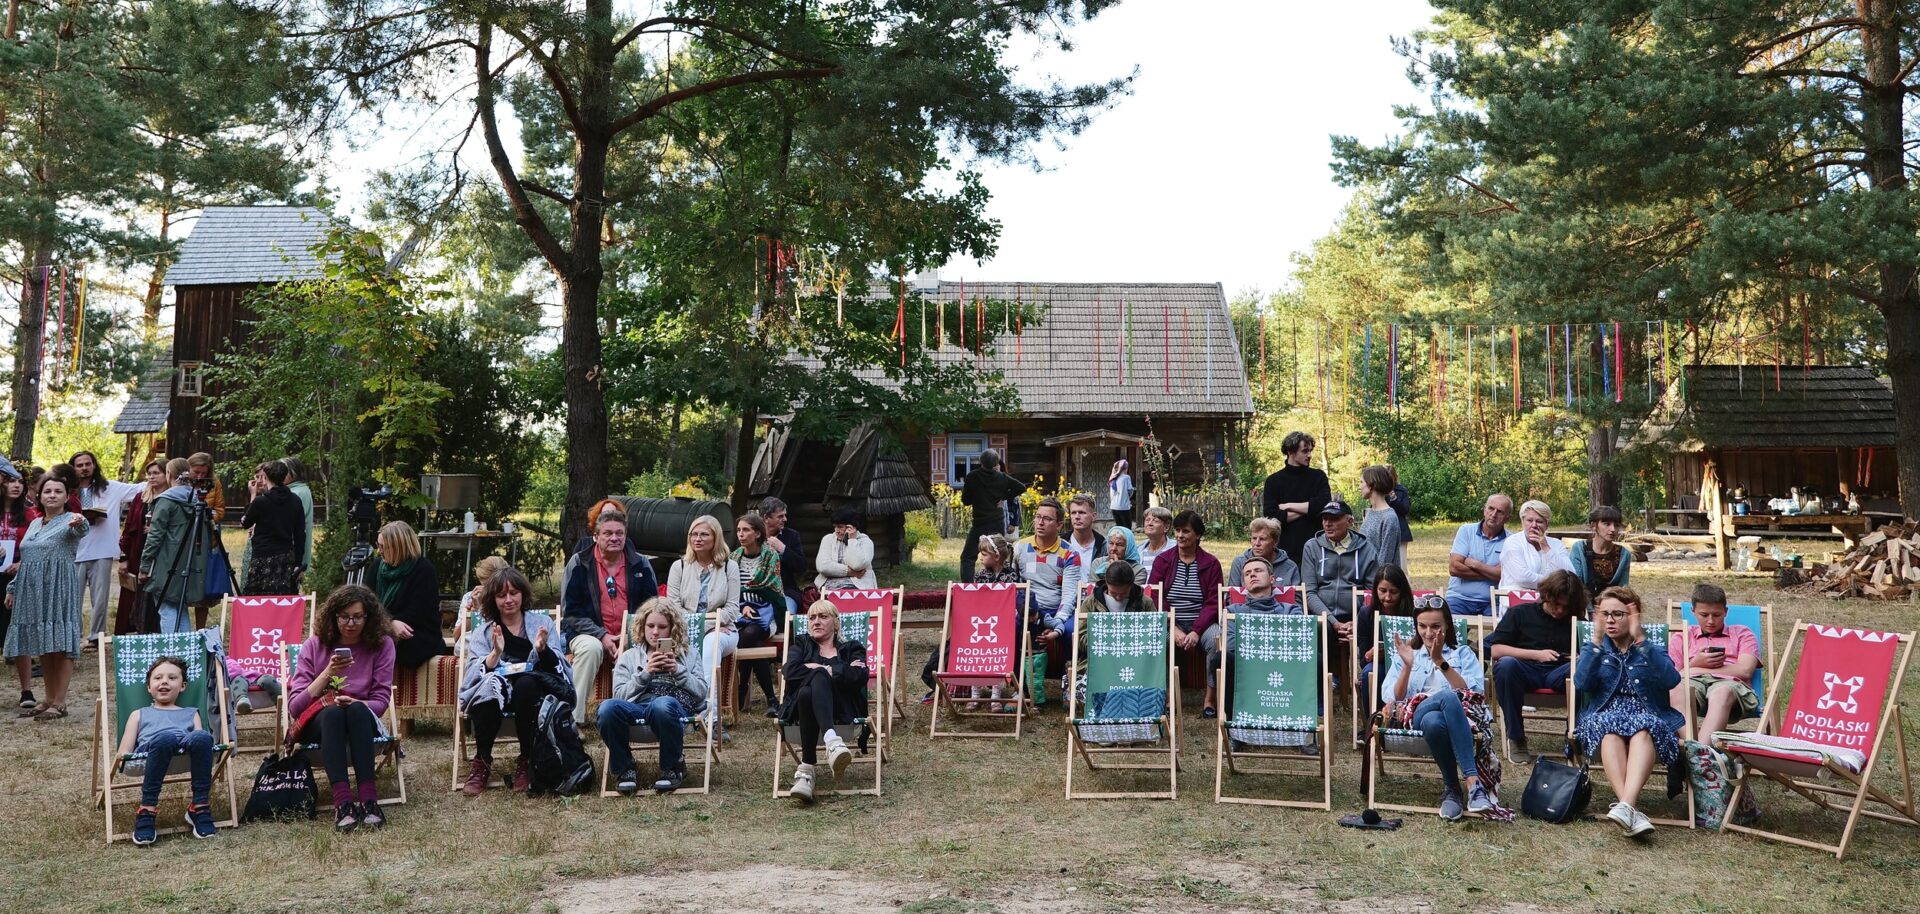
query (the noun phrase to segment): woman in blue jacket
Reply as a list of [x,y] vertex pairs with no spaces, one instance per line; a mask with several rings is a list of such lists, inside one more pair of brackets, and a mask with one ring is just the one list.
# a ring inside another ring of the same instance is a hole
[[1642,600],[1632,589],[1614,586],[1602,592],[1595,602],[1596,623],[1592,640],[1582,644],[1575,665],[1574,687],[1579,693],[1579,712],[1575,732],[1585,758],[1599,760],[1617,799],[1607,814],[1632,838],[1653,830],[1652,822],[1633,805],[1657,763],[1672,766],[1680,759],[1679,733],[1685,720],[1669,703],[1668,693],[1682,681],[1664,645],[1649,642],[1642,631]]

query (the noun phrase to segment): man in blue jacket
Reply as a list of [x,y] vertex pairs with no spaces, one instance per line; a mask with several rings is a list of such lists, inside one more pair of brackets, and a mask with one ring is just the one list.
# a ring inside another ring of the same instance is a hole
[[577,724],[584,724],[588,702],[601,665],[618,656],[618,639],[624,616],[659,594],[659,586],[648,560],[627,541],[627,517],[610,507],[602,511],[595,524],[592,541],[576,555],[563,584],[561,632],[566,637],[576,695],[573,714]]

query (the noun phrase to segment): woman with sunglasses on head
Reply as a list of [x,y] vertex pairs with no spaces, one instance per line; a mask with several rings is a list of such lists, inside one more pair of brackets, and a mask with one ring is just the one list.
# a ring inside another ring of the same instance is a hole
[[1665,645],[1648,640],[1642,628],[1642,599],[1632,590],[1625,587],[1610,587],[1596,598],[1593,637],[1580,645],[1573,678],[1579,698],[1574,734],[1586,759],[1598,759],[1617,798],[1606,815],[1631,838],[1651,833],[1654,824],[1634,806],[1656,763],[1673,766],[1680,760],[1681,748],[1678,735],[1685,718],[1670,705],[1669,692],[1682,681]]
[[[1415,617],[1416,601],[1408,578],[1400,566],[1389,563],[1382,566],[1376,571],[1368,599],[1362,602],[1357,620],[1355,638],[1360,650],[1362,694],[1366,694],[1366,684],[1380,678],[1391,663],[1391,656],[1383,656],[1383,650],[1374,643],[1376,614],[1408,618]],[[1436,595],[1425,595],[1425,600],[1436,601],[1444,608],[1446,603]],[[1386,701],[1387,690],[1383,681],[1379,693],[1382,704]]]
[[1482,696],[1485,674],[1478,654],[1472,645],[1459,642],[1454,622],[1442,599],[1425,595],[1414,612],[1416,639],[1412,641],[1396,634],[1391,640],[1392,664],[1384,678],[1383,696],[1388,703],[1382,717],[1391,727],[1420,730],[1445,783],[1438,813],[1449,821],[1458,819],[1466,812],[1481,814],[1495,811],[1497,805],[1489,783],[1476,752],[1474,719],[1478,719],[1482,733],[1490,731],[1492,719]]
[[378,597],[366,587],[346,584],[332,592],[319,610],[315,633],[304,641],[288,689],[288,711],[300,743],[319,743],[322,762],[331,785],[337,829],[345,832],[361,825],[377,828],[385,825],[385,815],[377,801],[375,739],[385,730],[381,719],[391,699],[395,667],[395,641],[391,634],[392,624]]

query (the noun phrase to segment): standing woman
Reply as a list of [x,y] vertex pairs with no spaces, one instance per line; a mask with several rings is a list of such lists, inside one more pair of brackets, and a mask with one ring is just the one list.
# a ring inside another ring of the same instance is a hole
[[1109,485],[1109,502],[1114,524],[1120,527],[1131,528],[1133,524],[1133,506],[1134,482],[1130,474],[1129,463],[1125,458],[1115,462],[1110,472]]
[[1624,517],[1616,507],[1602,506],[1590,511],[1589,522],[1593,532],[1590,540],[1577,542],[1568,550],[1573,572],[1581,578],[1591,593],[1599,593],[1611,587],[1624,587],[1628,585],[1633,554],[1618,543],[1624,531]]
[[781,717],[782,725],[793,724],[799,726],[802,761],[796,770],[790,793],[804,803],[813,803],[817,746],[824,745],[828,752],[830,769],[838,780],[852,759],[852,752],[834,726],[867,713],[865,645],[856,640],[841,641],[839,612],[831,602],[823,599],[811,605],[806,616],[807,638],[794,640],[783,670],[788,696]]
[[[704,613],[707,618],[701,653],[710,695],[718,695],[717,672],[725,657],[733,655],[739,645],[739,571],[726,554],[721,523],[711,515],[701,515],[689,525],[685,554],[670,567],[667,599],[686,613]],[[717,721],[719,702],[710,702],[709,719]]]
[[526,793],[530,786],[533,737],[541,704],[549,694],[565,702],[573,698],[570,666],[559,656],[566,643],[550,615],[526,613],[532,601],[531,584],[516,570],[509,567],[500,570],[485,587],[478,602],[483,621],[466,635],[466,664],[458,697],[460,708],[471,723],[476,750],[461,792],[468,797],[477,796],[487,788],[493,769],[493,746],[502,728],[506,711],[511,710],[521,752],[510,784],[513,790]]
[[[765,645],[778,630],[780,618],[784,615],[784,595],[778,554],[769,547],[765,524],[760,513],[749,511],[736,521],[736,538],[740,545],[730,554],[738,573],[740,591],[739,648],[752,648]],[[777,714],[777,699],[773,688],[771,659],[749,661],[741,673],[750,672],[759,684],[766,701],[768,717]]]
[[299,742],[319,743],[322,762],[330,781],[338,831],[349,831],[361,824],[378,829],[386,823],[377,796],[375,738],[383,733],[382,717],[391,701],[395,667],[395,648],[390,619],[372,590],[359,585],[344,585],[329,594],[318,615],[314,634],[304,641],[288,690],[289,710]]
[[[25,480],[11,463],[0,459],[0,593],[7,592],[18,570],[20,544],[31,522],[28,516],[29,502]],[[32,658],[24,655],[15,656],[10,652],[6,652],[13,660],[21,691],[18,708],[29,711],[36,708],[37,703],[32,691]],[[12,617],[11,601],[0,601],[0,643],[6,640]]]
[[1654,824],[1633,805],[1649,779],[1656,761],[1671,767],[1679,762],[1681,751],[1678,734],[1685,721],[1671,706],[1668,693],[1682,681],[1664,643],[1653,643],[1643,636],[1641,598],[1629,588],[1615,587],[1602,592],[1595,601],[1596,623],[1592,639],[1580,645],[1572,684],[1579,692],[1579,713],[1574,732],[1585,758],[1599,760],[1616,797],[1606,816],[1632,838],[1652,832]]
[[1388,501],[1398,485],[1393,469],[1383,465],[1372,465],[1361,470],[1362,493],[1368,504],[1358,531],[1375,550],[1379,561],[1405,567],[1405,547],[1401,539],[1401,523],[1399,515]]
[[166,470],[166,458],[157,457],[147,463],[143,471],[144,484],[130,505],[121,531],[120,550],[122,558],[123,581],[116,612],[115,635],[157,631],[157,625],[149,627],[146,609],[142,604],[142,587],[125,585],[127,578],[138,579],[140,557],[147,538],[148,519],[154,500],[171,486]]
[[378,558],[374,564],[372,578],[381,603],[391,617],[396,662],[401,668],[415,669],[437,656],[452,653],[442,636],[436,569],[423,555],[418,537],[409,525],[395,520],[381,528],[376,541]]
[[40,495],[41,517],[31,522],[21,540],[16,574],[8,587],[5,600],[12,613],[4,647],[9,659],[39,656],[47,687],[47,700],[34,711],[23,711],[21,715],[47,722],[67,717],[67,694],[72,675],[72,657],[81,649],[81,579],[75,558],[79,544],[90,528],[82,514],[68,509],[69,490],[65,481],[52,475],[44,481]]

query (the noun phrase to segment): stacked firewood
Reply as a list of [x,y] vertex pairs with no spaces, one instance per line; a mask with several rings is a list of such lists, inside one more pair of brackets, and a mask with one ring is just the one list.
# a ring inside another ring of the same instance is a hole
[[1787,575],[1792,569],[1780,569],[1782,585],[1801,595],[1841,598],[1858,597],[1882,600],[1907,600],[1912,593],[1920,593],[1920,523],[1890,523],[1866,534],[1853,549],[1826,563],[1818,563],[1801,575]]

